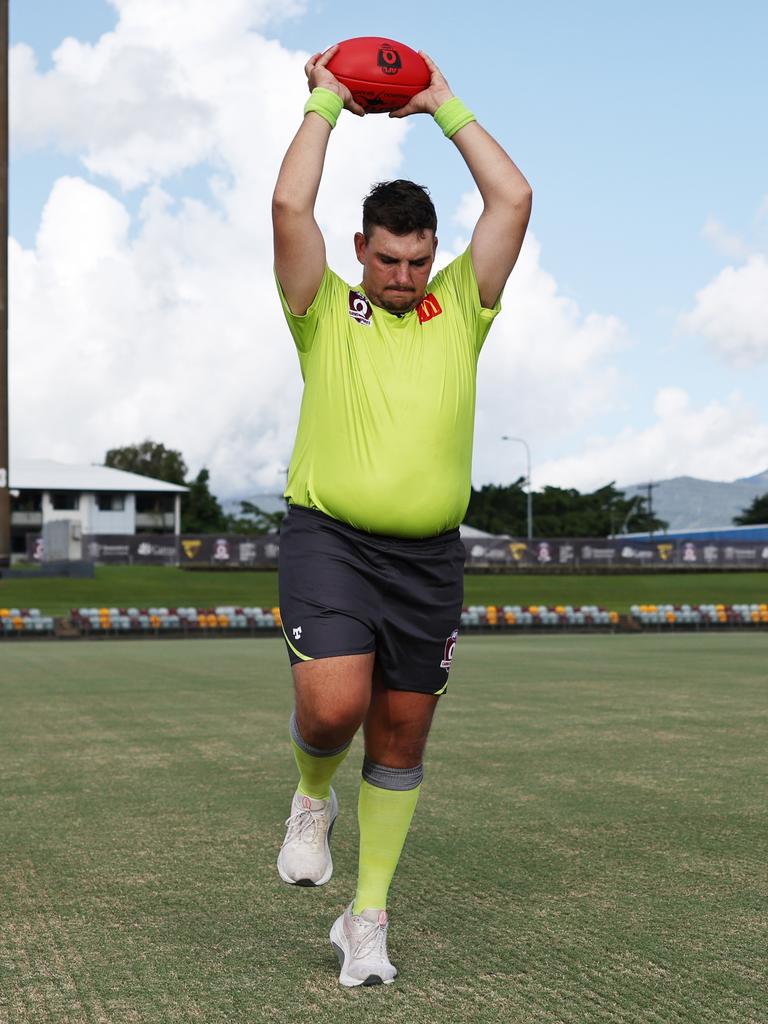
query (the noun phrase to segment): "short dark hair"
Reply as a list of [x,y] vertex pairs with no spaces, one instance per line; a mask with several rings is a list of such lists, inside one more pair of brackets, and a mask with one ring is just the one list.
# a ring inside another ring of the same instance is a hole
[[436,233],[437,223],[436,212],[428,191],[425,187],[408,180],[400,179],[375,184],[363,201],[363,233],[367,241],[373,228],[377,226],[383,227],[394,234],[405,235],[416,231],[421,233],[429,229]]

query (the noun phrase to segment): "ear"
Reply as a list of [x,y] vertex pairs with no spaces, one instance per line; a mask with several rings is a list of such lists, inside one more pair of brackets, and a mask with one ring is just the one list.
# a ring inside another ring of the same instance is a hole
[[361,232],[356,232],[354,238],[354,244],[357,260],[364,265],[367,248],[367,243],[364,234]]
[[438,239],[436,235],[435,236],[433,242],[433,258],[435,255],[437,250],[438,244]]

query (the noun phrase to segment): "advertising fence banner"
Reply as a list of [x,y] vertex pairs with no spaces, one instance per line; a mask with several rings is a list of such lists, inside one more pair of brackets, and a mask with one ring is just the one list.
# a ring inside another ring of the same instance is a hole
[[[467,567],[474,569],[537,570],[598,569],[602,567],[695,568],[768,568],[768,544],[757,541],[719,541],[665,540],[662,534],[656,541],[638,541],[627,539],[525,539],[501,537],[468,538],[464,540]],[[154,534],[122,535],[83,535],[82,556],[85,560],[107,564],[130,564],[252,568],[276,567],[279,551],[279,533],[261,535],[192,535]],[[27,538],[27,556],[30,561],[44,561],[43,537],[29,534]]]
[[110,564],[178,565],[178,538],[172,534],[100,535],[84,535],[82,539],[82,555],[85,560]]
[[177,536],[170,534],[142,534],[133,536],[83,535],[83,558],[93,561],[114,564],[158,564],[188,566],[201,565],[212,567],[255,567],[276,566],[279,549],[279,536],[275,534],[252,536],[214,535]]
[[495,537],[465,540],[468,566],[476,568],[498,566],[521,569],[532,568],[561,568],[635,567],[639,566],[697,568],[747,566],[753,568],[768,568],[768,545],[758,542],[708,541],[704,543],[685,540],[664,540],[663,535],[657,541],[641,541],[617,539],[550,539],[528,540]]

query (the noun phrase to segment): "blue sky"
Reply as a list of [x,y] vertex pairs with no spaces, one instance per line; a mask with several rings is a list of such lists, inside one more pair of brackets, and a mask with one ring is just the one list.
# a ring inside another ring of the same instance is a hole
[[[604,390],[581,424],[574,421],[561,436],[531,423],[504,422],[497,433],[530,431],[535,460],[564,482],[590,445],[604,443],[607,452],[599,470],[624,483],[633,480],[632,458],[655,419],[659,388],[685,393],[691,413],[731,402],[733,416],[722,419],[721,430],[754,431],[749,443],[714,458],[712,476],[745,475],[768,467],[765,394],[768,339],[752,321],[741,328],[750,357],[722,334],[729,296],[712,296],[722,304],[685,326],[680,319],[696,307],[696,295],[731,267],[740,284],[750,259],[758,260],[757,288],[768,243],[768,134],[765,130],[767,7],[764,3],[691,3],[546,2],[536,6],[492,2],[475,4],[472,16],[431,0],[373,18],[360,4],[322,0],[285,19],[273,18],[254,29],[289,52],[318,50],[338,39],[380,32],[432,53],[453,86],[529,177],[535,194],[531,233],[540,246],[540,266],[556,283],[558,298],[575,302],[581,317],[617,318],[625,339],[602,358],[616,375],[615,401]],[[75,175],[115,196],[135,222],[151,181],[134,188],[83,167],[83,139],[69,147],[63,130],[54,139],[16,147],[11,168],[11,231],[24,250],[33,250],[43,208],[58,177]],[[12,0],[11,39],[34,48],[40,74],[54,69],[52,52],[66,35],[93,44],[118,24],[118,11],[104,0],[39,0],[31,5]],[[431,125],[413,124],[401,144],[400,173],[430,186],[442,221],[442,238],[449,245],[460,229],[451,218],[472,183],[458,155],[441,150]],[[212,201],[208,180],[217,161],[214,153],[155,180],[172,196]],[[654,466],[639,458],[636,471],[658,477],[684,471],[707,476],[705,454],[695,450],[695,421],[684,416],[680,426],[691,454]],[[610,464],[610,441],[628,430],[636,432],[624,462],[620,446]],[[289,89],[279,78],[262,84],[264,100]],[[493,476],[493,460],[475,458],[485,477]],[[703,421],[705,437],[718,429],[714,413]],[[591,371],[585,363],[574,377],[575,389]],[[742,421],[734,410],[745,407],[752,414]],[[542,373],[541,405],[549,401]],[[257,108],[247,131],[259,125]],[[126,8],[142,0],[120,0]],[[588,473],[575,474],[586,485]]]

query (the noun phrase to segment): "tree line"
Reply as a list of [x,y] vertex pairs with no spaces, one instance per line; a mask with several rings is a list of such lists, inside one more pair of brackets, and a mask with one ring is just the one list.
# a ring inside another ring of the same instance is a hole
[[[582,493],[574,488],[546,487],[533,493],[532,500],[534,534],[539,537],[607,537],[632,532],[661,532],[669,525],[649,510],[647,498],[637,495],[628,497],[612,482],[590,493]],[[479,489],[472,488],[465,523],[489,533],[523,537],[527,535],[527,494],[522,477],[510,485],[485,485]]]
[[[104,465],[188,487],[190,491],[182,497],[181,526],[183,534],[216,533],[261,534],[279,529],[285,511],[269,513],[248,501],[241,501],[238,515],[227,515],[210,489],[210,473],[204,466],[196,476],[188,479],[188,468],[181,453],[151,440],[107,451]],[[649,509],[647,497],[639,495],[628,497],[612,482],[589,493],[582,493],[573,488],[546,487],[533,493],[534,534],[539,537],[609,537],[627,533],[662,532],[669,526]],[[522,477],[509,485],[485,485],[478,489],[472,488],[464,523],[489,533],[523,537],[527,535],[527,495]],[[757,498],[733,520],[736,525],[768,524],[768,493]]]

